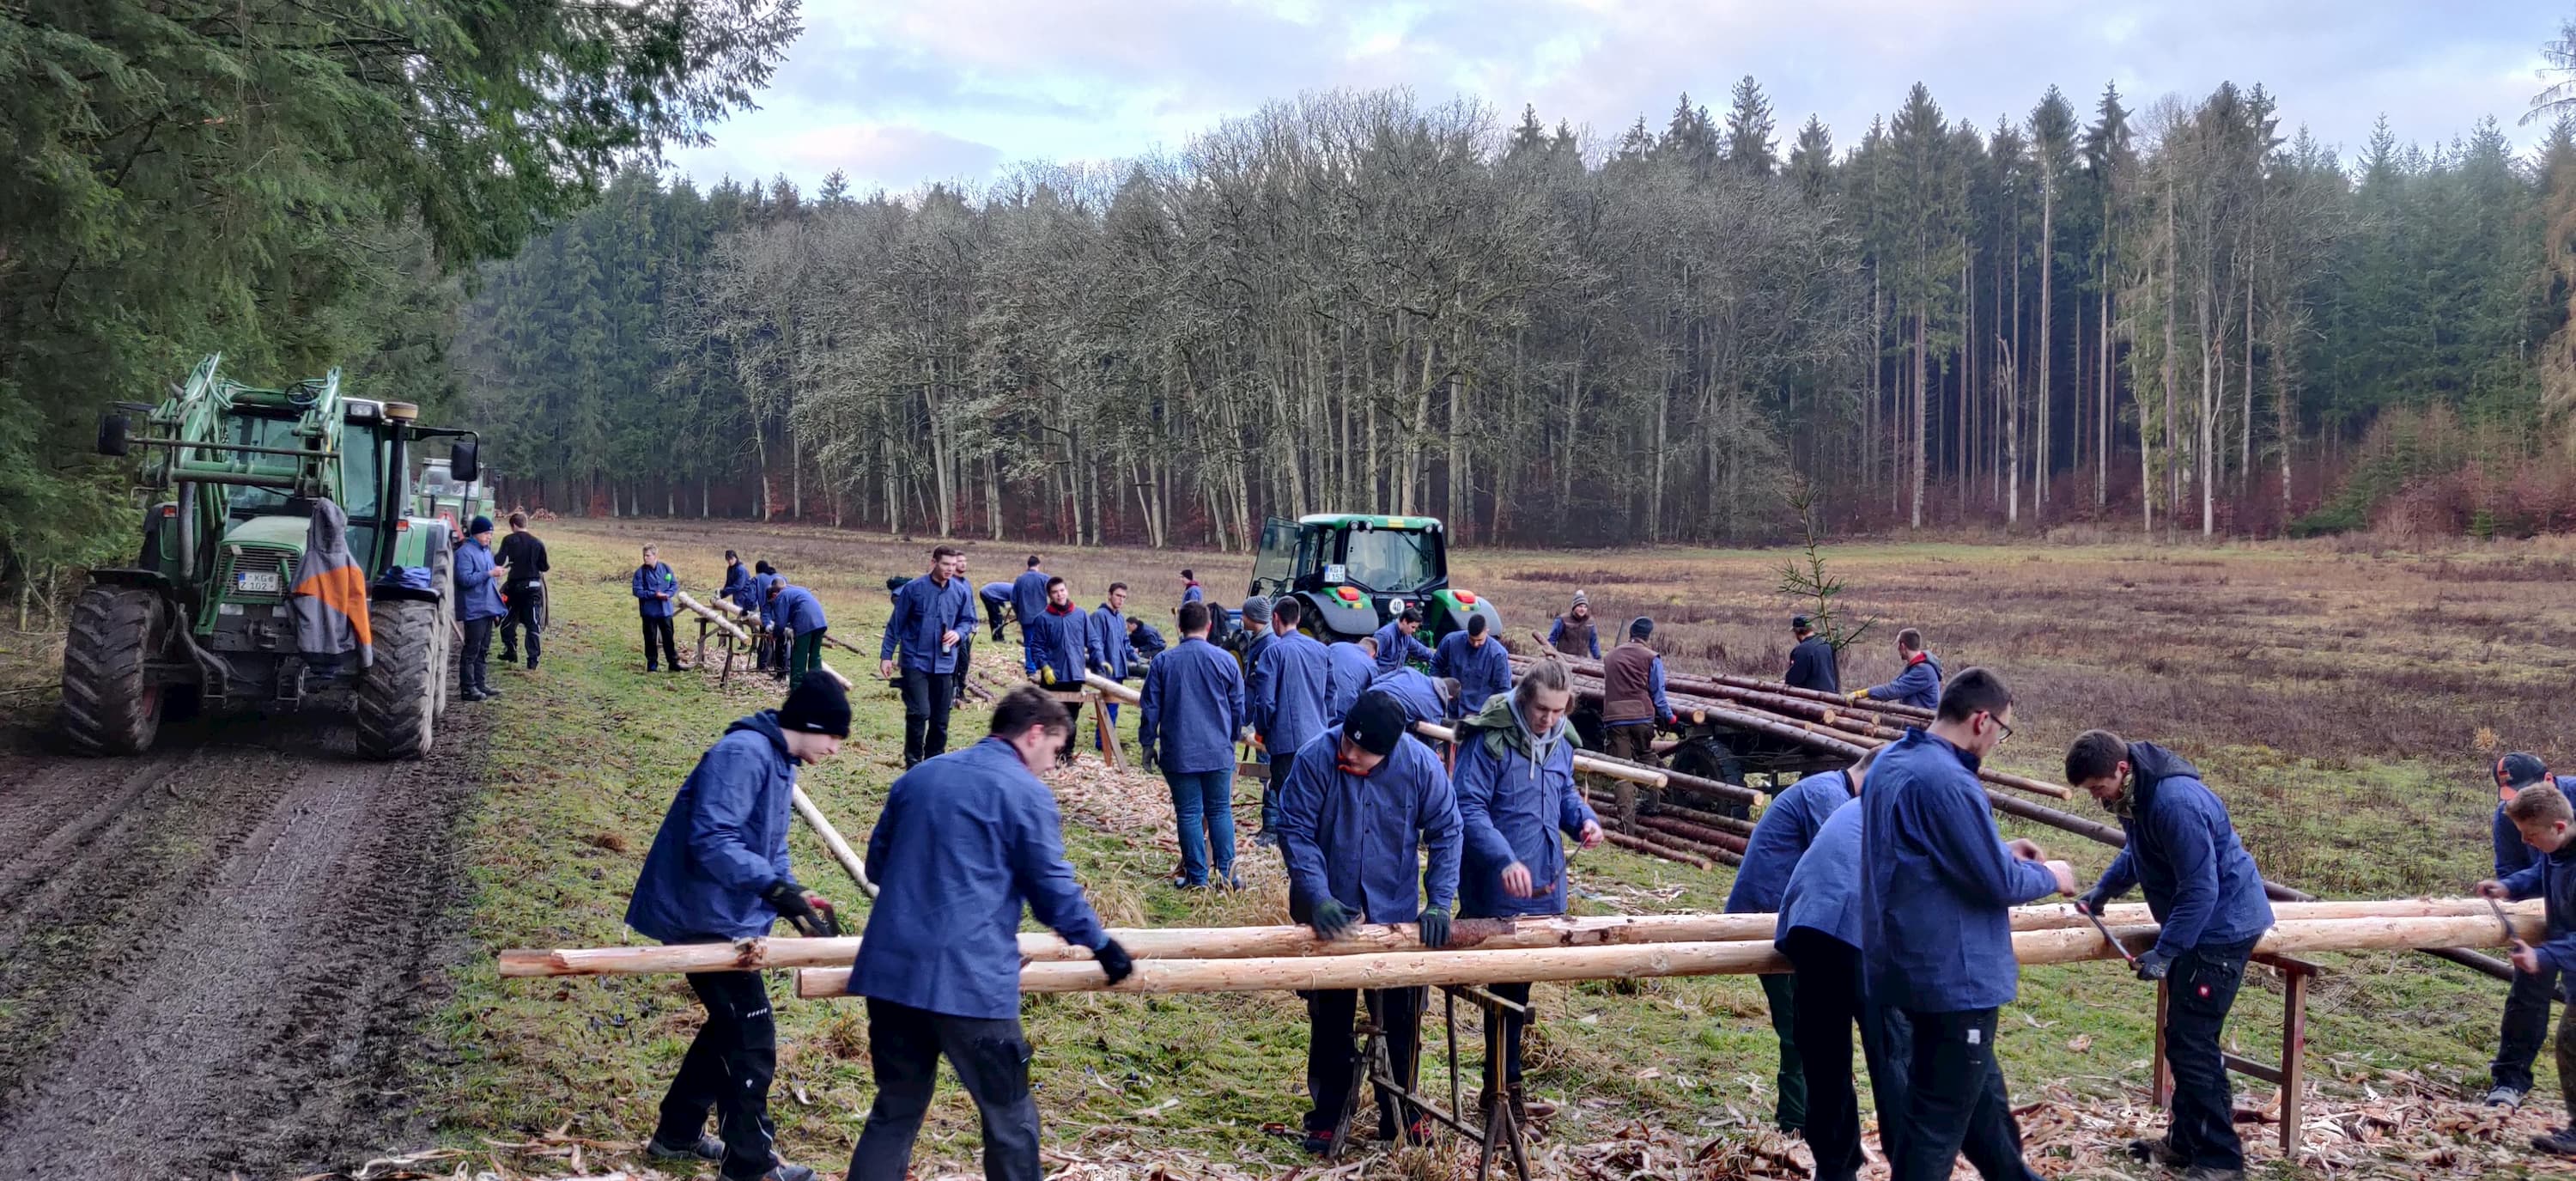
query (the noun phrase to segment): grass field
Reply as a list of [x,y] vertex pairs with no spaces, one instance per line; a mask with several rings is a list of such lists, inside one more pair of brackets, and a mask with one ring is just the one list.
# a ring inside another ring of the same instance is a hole
[[[2440,557],[2380,555],[2321,547],[2188,550],[1851,546],[1830,555],[1858,611],[1923,630],[1951,670],[1982,662],[2004,671],[2023,700],[2004,767],[2052,777],[2065,741],[2091,725],[2163,741],[2202,763],[2270,875],[2333,897],[2456,891],[2485,873],[2489,752],[2526,746],[2550,755],[2571,721],[2563,690],[2576,659],[2575,551],[2530,546]],[[775,561],[823,598],[841,635],[869,648],[884,619],[883,576],[920,569],[928,544],[820,530],[688,522],[550,522],[557,627],[542,672],[495,671],[502,711],[476,844],[475,948],[620,943],[626,893],[672,790],[731,718],[775,702],[767,685],[642,672],[625,580],[637,545],[653,539],[691,590],[714,586],[725,546]],[[1034,997],[1025,1009],[1054,1164],[1093,1175],[1275,1176],[1302,1163],[1292,1143],[1261,1131],[1302,1113],[1303,1012],[1293,996]],[[1541,987],[1532,1061],[1536,1089],[1569,1104],[1543,1151],[1555,1176],[1656,1175],[1654,1144],[1692,1149],[1713,1138],[1759,1143],[1771,1100],[1772,1036],[1753,980],[1718,978]],[[697,1017],[676,977],[505,983],[480,959],[466,966],[428,1082],[458,1143],[556,1130],[611,1141],[639,1138]],[[1788,646],[1774,553],[1662,550],[1643,553],[1468,553],[1454,581],[1501,601],[1516,638],[1584,587],[1605,622],[1653,613],[1673,663],[1777,674]],[[2033,1101],[2034,1162],[2049,1175],[2128,1175],[2103,1157],[2140,1120],[2151,1024],[2144,987],[2099,964],[2028,971],[2001,1044],[2017,1098]],[[2482,1083],[2501,986],[2420,956],[2336,956],[2313,1001],[2311,1068],[2327,1091],[2363,1105],[2401,1093],[2454,1099]],[[1174,859],[1161,783],[1090,764],[1058,779],[1075,868],[1111,924],[1201,925],[1284,921],[1284,886],[1274,860],[1244,853],[1252,891],[1187,897],[1158,884]],[[868,1103],[864,1026],[855,1003],[784,1001],[778,1111],[788,1158],[837,1170]],[[1249,572],[1243,556],[1041,549],[1089,605],[1115,577],[1133,585],[1136,613],[1167,621],[1184,564],[1229,602]],[[900,704],[862,677],[854,752],[805,774],[807,790],[859,840],[898,769]],[[1716,909],[1728,877],[1605,850],[1575,859],[1578,912]],[[2518,1138],[2557,1105],[2539,1099],[2520,1125],[2403,1136],[2383,1150],[2356,1139],[2342,1159],[2373,1175],[2425,1176],[2425,1134],[2478,1176],[2519,1170]],[[947,1089],[921,1144],[920,1176],[972,1173],[977,1132],[971,1105]],[[2278,986],[2249,988],[2230,1036],[2250,1056],[2277,1054]],[[800,831],[794,852],[805,878],[859,908],[816,842]],[[972,545],[975,582],[1016,574],[1027,547]],[[1448,1160],[1417,1153],[1375,1160],[1366,1176],[1445,1176]],[[1893,654],[1874,638],[1849,664],[1852,679],[1893,675]],[[2108,852],[2041,830],[2035,834],[2091,874]],[[979,734],[983,715],[967,711],[957,732]]]

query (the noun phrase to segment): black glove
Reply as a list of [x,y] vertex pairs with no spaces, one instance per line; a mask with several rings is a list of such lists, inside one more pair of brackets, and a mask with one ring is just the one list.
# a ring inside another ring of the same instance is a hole
[[2103,915],[2107,902],[2098,892],[2088,892],[2078,898],[2074,904],[2079,913],[2097,916]]
[[1316,903],[1313,909],[1309,924],[1318,937],[1329,941],[1340,937],[1351,929],[1355,921],[1351,913],[1336,900],[1328,897]]
[[2138,958],[2135,968],[2137,978],[2142,981],[2160,981],[2167,978],[2173,958],[2159,949],[2152,949]]
[[1436,950],[1446,946],[1451,935],[1452,915],[1444,910],[1427,910],[1419,916],[1419,940],[1424,947]]
[[792,879],[781,878],[774,882],[762,892],[762,898],[771,905],[781,919],[788,921],[800,935],[810,938],[835,937],[840,933],[836,918],[827,906],[819,910],[807,899],[805,889]]
[[1134,970],[1134,961],[1128,952],[1114,939],[1110,939],[1093,952],[1095,961],[1101,966],[1108,984],[1114,987],[1132,975]]

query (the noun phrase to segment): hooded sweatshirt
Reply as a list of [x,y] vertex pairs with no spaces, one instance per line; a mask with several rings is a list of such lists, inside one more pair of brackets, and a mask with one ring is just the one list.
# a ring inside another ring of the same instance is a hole
[[[1563,914],[1566,909],[1566,856],[1559,834],[1578,838],[1585,824],[1596,819],[1573,778],[1573,742],[1568,724],[1562,717],[1545,735],[1532,735],[1525,725],[1511,693],[1494,696],[1477,715],[1463,722],[1452,781],[1465,842],[1459,881],[1461,917],[1507,917]],[[1512,897],[1502,889],[1501,874],[1516,861],[1527,868],[1539,897]]]
[[670,943],[732,940],[768,934],[778,916],[761,895],[773,882],[791,878],[787,840],[798,761],[789,756],[775,710],[765,710],[733,722],[719,741],[705,752],[670,804],[639,875],[626,916],[627,924],[641,934]]

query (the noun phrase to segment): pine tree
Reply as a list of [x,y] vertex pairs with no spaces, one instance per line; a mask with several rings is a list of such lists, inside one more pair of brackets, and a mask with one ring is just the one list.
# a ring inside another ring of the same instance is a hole
[[1730,168],[1747,175],[1767,177],[1775,171],[1777,164],[1774,149],[1775,122],[1770,104],[1753,77],[1747,74],[1733,87],[1731,107],[1726,118],[1727,136],[1723,159]]

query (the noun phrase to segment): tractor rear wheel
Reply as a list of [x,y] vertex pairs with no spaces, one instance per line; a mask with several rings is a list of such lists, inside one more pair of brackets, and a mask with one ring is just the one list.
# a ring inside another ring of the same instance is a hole
[[61,718],[64,732],[73,750],[90,755],[132,755],[145,751],[156,737],[162,714],[162,688],[149,682],[146,665],[162,644],[167,608],[160,594],[148,588],[94,584],[84,590],[74,609],[63,660]]
[[[1744,780],[1745,762],[1720,738],[1708,734],[1687,740],[1672,751],[1668,763],[1671,770],[1687,775],[1742,786]],[[1692,805],[1737,819],[1750,819],[1750,805],[1740,800],[1729,798],[1700,798],[1693,796]],[[1674,788],[1675,794],[1689,794],[1686,789]]]
[[370,613],[374,658],[359,680],[355,706],[356,747],[364,757],[387,760],[420,758],[431,750],[441,674],[432,664],[439,649],[440,604],[433,602],[403,599],[383,599],[372,602]]

